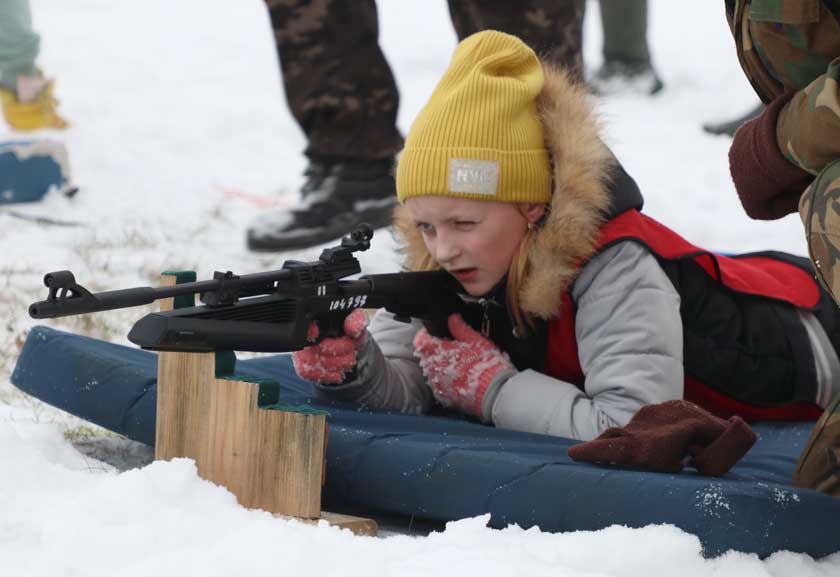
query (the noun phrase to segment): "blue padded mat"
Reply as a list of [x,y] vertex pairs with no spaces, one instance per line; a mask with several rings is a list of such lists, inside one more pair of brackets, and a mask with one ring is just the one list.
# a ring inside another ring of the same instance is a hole
[[70,178],[67,151],[63,144],[57,141],[40,139],[0,142],[0,205],[11,203],[30,202],[38,201],[53,187],[60,190],[67,186]]
[[[721,478],[700,477],[692,469],[676,475],[641,472],[573,462],[566,451],[576,441],[492,428],[468,421],[434,416],[413,416],[316,400],[309,384],[295,376],[288,354],[236,362],[236,373],[272,378],[281,385],[281,401],[290,404],[308,403],[329,412],[329,435],[324,505],[329,507],[416,516],[445,521],[491,512],[491,525],[537,526],[546,531],[595,530],[614,524],[638,527],[653,523],[670,523],[700,537],[706,555],[717,555],[731,548],[764,556],[783,549],[820,557],[840,550],[840,500],[814,491],[795,488],[789,482],[799,454],[810,433],[812,423],[755,423],[759,441],[733,470]],[[41,327],[36,327],[29,335],[11,379],[23,391],[96,424],[148,444],[154,444],[156,354]]]

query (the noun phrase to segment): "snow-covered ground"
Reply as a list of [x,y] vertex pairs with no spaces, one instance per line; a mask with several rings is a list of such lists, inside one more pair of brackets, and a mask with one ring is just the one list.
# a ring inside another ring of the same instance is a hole
[[[42,274],[67,267],[92,290],[152,284],[162,269],[190,268],[204,278],[217,269],[246,273],[277,267],[287,258],[315,258],[319,250],[259,256],[245,250],[244,229],[263,203],[292,204],[301,181],[303,137],[286,109],[265,8],[260,0],[32,0],[36,27],[43,34],[42,66],[57,79],[57,92],[73,128],[50,136],[66,142],[80,194],[71,201],[56,196],[39,205],[15,207],[17,211],[80,222],[78,227],[44,227],[0,213],[0,547],[0,576],[196,575],[516,575],[707,576],[840,576],[840,554],[819,561],[782,551],[765,560],[735,552],[706,561],[695,537],[668,526],[557,534],[515,528],[488,530],[485,518],[463,520],[427,537],[362,538],[325,526],[306,526],[241,508],[226,490],[199,479],[191,461],[160,462],[124,473],[82,455],[68,441],[90,433],[81,422],[20,394],[8,382],[19,348],[33,323],[26,314],[28,303],[43,298]],[[737,64],[720,2],[691,3],[656,0],[651,2],[651,48],[667,89],[657,98],[613,97],[599,102],[609,143],[646,194],[646,211],[700,245],[727,252],[774,248],[804,254],[801,226],[795,215],[773,223],[752,222],[743,214],[728,175],[728,139],[704,135],[701,122],[729,118],[750,108],[756,100]],[[402,90],[399,124],[405,131],[445,68],[455,42],[444,0],[380,0],[381,42]],[[134,309],[48,323],[52,326],[120,342],[140,312]],[[381,231],[361,259],[367,272],[390,272],[398,266],[389,234]],[[589,3],[585,52],[590,70],[600,62],[597,3]],[[0,139],[17,137],[0,124]]]

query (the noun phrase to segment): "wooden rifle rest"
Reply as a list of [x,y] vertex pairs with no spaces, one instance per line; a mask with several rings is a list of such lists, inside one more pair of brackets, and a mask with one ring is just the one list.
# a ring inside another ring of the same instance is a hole
[[[232,352],[200,353],[161,351],[158,356],[157,405],[155,460],[166,460],[182,457],[193,459],[202,478],[225,487],[234,494],[241,506],[263,510],[282,516],[313,522],[323,520],[361,535],[377,535],[377,523],[371,519],[321,512],[321,492],[324,481],[326,440],[326,416],[319,411],[264,409],[258,406],[260,383],[238,380],[233,374],[217,375],[217,360],[228,361],[231,373],[235,359]],[[163,273],[161,285],[174,285],[179,275],[175,273]],[[161,311],[173,310],[173,298],[161,300]]]

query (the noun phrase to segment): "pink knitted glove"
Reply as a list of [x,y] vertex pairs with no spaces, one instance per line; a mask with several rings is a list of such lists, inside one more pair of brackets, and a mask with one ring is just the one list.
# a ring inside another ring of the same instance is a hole
[[500,373],[516,371],[507,354],[502,352],[488,339],[468,326],[460,315],[454,314],[448,318],[448,326],[453,339],[443,339],[432,336],[423,328],[414,338],[415,355],[420,358],[420,365],[436,399],[443,405],[471,415],[482,417],[482,401],[489,385]]
[[[356,309],[345,318],[343,326],[345,336],[334,338],[326,338],[314,345],[308,346],[293,353],[293,364],[297,373],[301,378],[322,383],[341,383],[344,379],[346,374],[352,370],[356,363],[356,354],[363,345],[365,336],[365,330],[369,322],[368,316],[364,310]],[[311,341],[315,341],[320,333],[316,322],[312,321],[309,327],[307,338]]]

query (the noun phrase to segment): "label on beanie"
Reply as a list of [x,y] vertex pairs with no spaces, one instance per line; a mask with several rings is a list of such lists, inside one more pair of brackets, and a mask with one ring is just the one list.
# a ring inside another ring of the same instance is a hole
[[497,161],[449,158],[449,165],[448,190],[452,193],[465,193],[492,196],[497,194],[499,166]]

